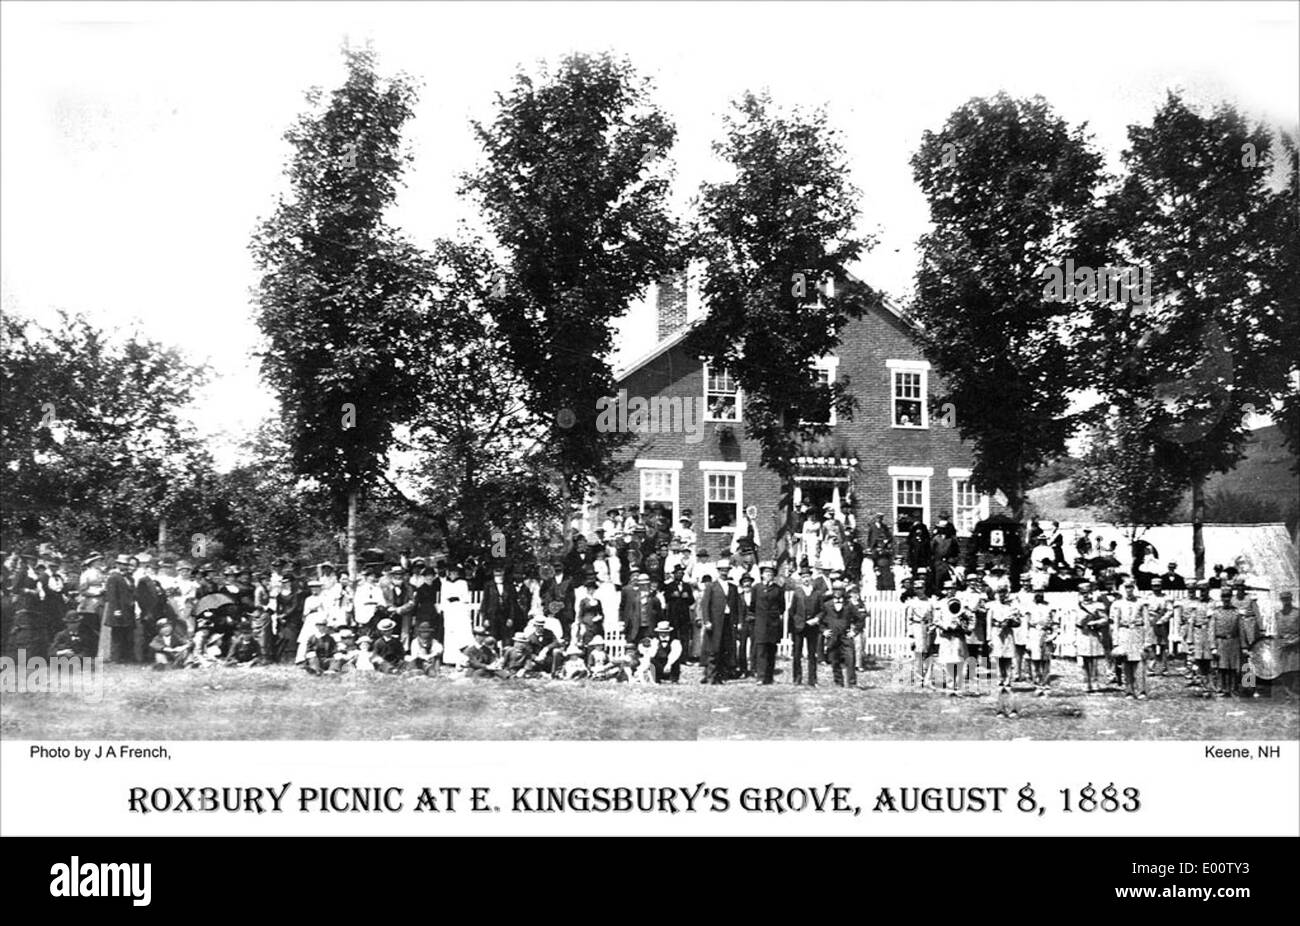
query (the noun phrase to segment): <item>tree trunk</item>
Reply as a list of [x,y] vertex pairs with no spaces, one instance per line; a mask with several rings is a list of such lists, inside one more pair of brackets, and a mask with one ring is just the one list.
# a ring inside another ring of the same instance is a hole
[[776,539],[775,548],[776,561],[778,568],[783,562],[790,561],[791,565],[791,571],[797,573],[798,564],[794,562],[791,555],[792,541],[794,534],[793,524],[795,515],[793,502],[794,494],[794,480],[791,476],[784,479],[781,501],[782,526],[781,532]]
[[1023,484],[1015,487],[1007,493],[1007,505],[1010,510],[1012,518],[1018,523],[1023,523],[1026,498]]
[[1194,474],[1192,481],[1192,496],[1193,548],[1195,577],[1199,580],[1205,577],[1205,553],[1203,531],[1203,525],[1205,513],[1205,477],[1201,474]]
[[354,488],[349,492],[346,534],[346,552],[349,575],[354,579],[357,575],[357,560],[356,556],[357,538],[357,509],[358,505],[357,492]]
[[167,521],[165,517],[159,520],[157,547],[159,557],[165,555],[167,547]]

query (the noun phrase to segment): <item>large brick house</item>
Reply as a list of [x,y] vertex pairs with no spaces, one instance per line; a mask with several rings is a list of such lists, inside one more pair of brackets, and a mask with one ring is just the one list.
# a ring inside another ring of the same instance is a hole
[[[799,459],[794,502],[817,506],[849,496],[860,528],[879,510],[893,526],[905,515],[932,525],[942,511],[950,514],[961,535],[967,535],[975,522],[1002,507],[970,486],[970,453],[954,426],[955,409],[935,407],[932,397],[938,385],[914,338],[911,323],[889,302],[846,326],[839,349],[816,363],[823,378],[847,381],[858,406],[851,420],[832,422],[831,432]],[[724,370],[714,370],[685,351],[682,341],[704,314],[696,296],[680,279],[653,287],[648,297],[657,314],[658,342],[616,372],[618,388],[630,402],[695,403],[705,419],[695,431],[663,427],[638,434],[624,451],[632,468],[598,500],[601,506],[623,505],[643,511],[657,507],[672,513],[674,525],[684,509],[691,511],[700,547],[716,557],[729,551],[735,526],[749,505],[757,506],[761,555],[773,557],[780,518],[780,477],[760,464],[759,445],[744,436],[744,397]]]

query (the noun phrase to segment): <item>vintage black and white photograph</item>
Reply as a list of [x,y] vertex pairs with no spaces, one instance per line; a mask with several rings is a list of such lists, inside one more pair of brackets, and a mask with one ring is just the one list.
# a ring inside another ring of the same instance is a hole
[[0,734],[5,740],[570,740],[1295,741],[1300,733],[1300,10],[1295,3],[599,3],[4,4],[0,108],[2,636]]

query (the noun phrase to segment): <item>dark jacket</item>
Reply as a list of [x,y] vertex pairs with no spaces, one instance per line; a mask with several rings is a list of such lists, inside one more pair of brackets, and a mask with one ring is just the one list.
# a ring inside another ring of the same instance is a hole
[[729,601],[728,586],[726,582],[714,580],[703,582],[701,590],[701,616],[705,624],[703,635],[703,644],[711,651],[716,652],[720,650],[728,629],[728,620],[727,609],[729,604],[734,608],[737,602]]
[[820,617],[823,603],[828,596],[828,591],[823,580],[819,578],[812,585],[811,592],[805,592],[802,584],[796,585],[793,591],[793,596],[791,608],[791,626],[796,631],[802,631],[810,620]]
[[395,635],[387,638],[379,637],[374,640],[372,648],[372,653],[391,665],[400,665],[405,659],[405,649],[399,637]]
[[821,613],[824,632],[833,641],[838,640],[850,630],[861,633],[865,625],[865,618],[861,611],[846,598],[842,599],[842,607],[836,610],[834,598],[830,598],[824,602]]
[[625,638],[630,642],[635,642],[642,634],[651,632],[660,618],[660,608],[657,598],[650,590],[648,585],[644,586],[644,604],[641,599],[642,593],[638,586],[632,585],[623,589],[620,604],[620,618],[623,623]]
[[112,627],[133,627],[135,622],[135,591],[132,582],[119,571],[109,574],[105,584],[105,606],[104,625]]
[[493,577],[489,577],[483,587],[481,603],[479,612],[480,618],[489,628],[493,637],[500,639],[509,639],[513,632],[522,628],[512,611],[512,592],[509,581],[503,578],[502,585],[499,590]]
[[166,599],[162,589],[156,579],[146,575],[139,579],[135,587],[135,599],[138,606],[141,619],[149,621],[156,621],[162,616],[164,603]]
[[753,639],[756,644],[778,643],[782,634],[782,618],[785,606],[785,589],[780,583],[775,581],[771,584],[759,583],[754,586],[755,616],[753,631]]
[[96,653],[95,641],[90,635],[78,630],[65,630],[56,634],[50,646],[48,655],[52,659],[62,655],[66,656],[70,653],[72,657],[93,657]]

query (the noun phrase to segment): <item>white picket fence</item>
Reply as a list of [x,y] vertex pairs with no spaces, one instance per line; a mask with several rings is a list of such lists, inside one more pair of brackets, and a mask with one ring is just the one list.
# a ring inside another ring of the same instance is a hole
[[[900,591],[871,591],[861,596],[866,613],[863,645],[866,655],[895,659],[903,658],[911,653],[911,641],[903,604],[899,599]],[[1071,659],[1076,655],[1077,622],[1079,615],[1077,594],[1068,592],[1045,593],[1045,602],[1056,608],[1059,626],[1055,655]],[[611,659],[625,654],[628,645],[622,631],[621,621],[606,621],[605,639]],[[785,627],[777,650],[779,658],[791,658],[789,628]],[[1033,602],[1033,593],[1023,590],[1014,597],[1020,604],[1027,605]],[[471,594],[471,613],[476,619],[481,593],[475,592]],[[1172,600],[1186,599],[1188,592],[1175,590],[1167,593]]]

